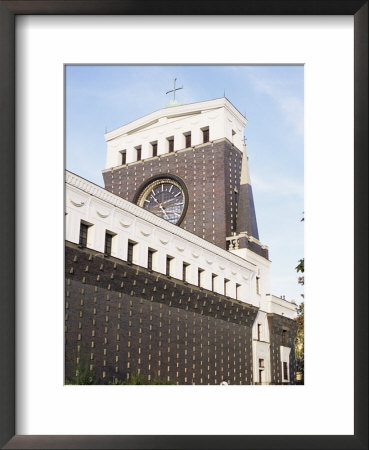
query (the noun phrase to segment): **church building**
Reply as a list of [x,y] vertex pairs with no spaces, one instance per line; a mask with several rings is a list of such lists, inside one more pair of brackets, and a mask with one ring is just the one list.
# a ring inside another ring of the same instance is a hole
[[181,385],[258,384],[295,384],[294,341],[297,327],[295,304],[271,294],[269,279],[270,262],[267,246],[260,242],[244,137],[246,118],[224,97],[218,99],[183,105],[173,102],[168,106],[104,134],[107,146],[106,165],[103,174],[105,189],[66,170],[65,329],[65,379],[72,383],[83,361],[99,383],[118,382],[140,375],[149,383],[159,380]]

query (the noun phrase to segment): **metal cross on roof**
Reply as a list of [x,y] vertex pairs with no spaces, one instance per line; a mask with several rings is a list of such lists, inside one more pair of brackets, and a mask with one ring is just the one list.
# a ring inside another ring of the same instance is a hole
[[173,99],[175,102],[175,94],[177,90],[183,89],[183,86],[178,88],[176,88],[176,82],[177,78],[175,78],[174,81],[174,87],[173,89],[166,92],[166,94],[173,92],[174,96]]

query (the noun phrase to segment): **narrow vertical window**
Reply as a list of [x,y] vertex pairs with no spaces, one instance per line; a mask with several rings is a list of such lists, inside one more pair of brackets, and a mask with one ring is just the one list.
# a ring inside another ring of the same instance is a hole
[[236,299],[239,300],[240,300],[241,296],[241,285],[236,283]]
[[80,226],[79,245],[80,248],[84,248],[87,247],[87,240],[88,230],[89,226],[86,224],[82,222],[81,222]]
[[287,362],[283,362],[283,379],[284,381],[288,381],[288,364]]
[[150,145],[152,145],[152,154],[153,158],[155,156],[157,156],[158,145],[157,142],[154,142]]
[[257,340],[260,341],[261,341],[262,335],[262,326],[261,324],[257,324]]
[[107,231],[106,230],[105,237],[105,242],[104,255],[107,256],[111,256],[112,243],[113,235]]
[[215,291],[216,277],[216,275],[214,274],[212,274],[212,291]]
[[209,127],[202,129],[203,137],[203,143],[209,142]]
[[131,264],[133,263],[133,259],[134,245],[136,244],[130,241],[128,242],[127,257],[127,261],[130,265]]
[[202,279],[204,270],[200,268],[198,268],[198,286],[201,287],[202,285]]
[[190,265],[184,262],[183,264],[182,271],[182,279],[185,283],[187,280],[187,269],[189,266]]
[[259,382],[261,385],[264,381],[264,359],[259,359]]
[[228,296],[229,294],[229,281],[228,279],[224,279],[224,295]]
[[185,139],[185,148],[187,148],[191,147],[191,132],[186,132],[188,133],[184,133]]
[[174,137],[169,137],[171,138],[167,138],[168,142],[168,152],[170,153],[174,151]]
[[120,152],[121,154],[121,164],[124,165],[126,164],[126,150],[124,150]]
[[141,146],[137,146],[139,147],[136,147],[136,157],[137,161],[140,161],[141,159],[141,148],[142,150]]
[[153,256],[155,252],[154,250],[149,249],[148,252],[148,266],[147,266],[149,270],[152,270],[153,266]]
[[166,275],[169,276],[171,275],[171,262],[173,259],[173,257],[169,256],[167,256],[166,261]]

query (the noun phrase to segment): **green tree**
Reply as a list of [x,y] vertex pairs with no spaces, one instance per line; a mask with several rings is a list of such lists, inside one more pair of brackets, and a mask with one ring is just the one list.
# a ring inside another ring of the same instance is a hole
[[[301,302],[297,309],[297,316],[296,320],[298,324],[298,327],[296,335],[295,344],[296,370],[296,371],[301,373],[301,384],[304,384],[304,302]],[[298,264],[295,269],[298,274],[302,274],[298,278],[298,283],[303,286],[304,284],[304,257],[298,261]],[[304,217],[302,217],[301,221],[304,221]],[[300,295],[304,298],[304,293]]]
[[301,302],[297,309],[297,316],[296,320],[298,324],[298,327],[295,340],[295,348],[296,368],[296,372],[301,372],[301,379],[298,383],[304,384],[304,302]]

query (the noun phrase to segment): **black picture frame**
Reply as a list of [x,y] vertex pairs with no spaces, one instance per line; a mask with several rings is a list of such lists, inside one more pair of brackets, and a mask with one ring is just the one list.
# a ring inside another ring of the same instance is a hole
[[[247,448],[251,449],[368,449],[368,231],[368,0],[232,0],[228,2],[188,0],[184,2],[174,2],[170,0],[138,0],[134,1],[126,0],[60,0],[26,1],[0,1],[0,187],[0,197],[3,213],[0,219],[0,246],[1,250],[0,269],[0,445],[7,449],[93,448],[128,449],[134,448],[191,449],[218,449],[222,448],[235,449]],[[303,436],[299,435],[275,436],[138,436],[131,435],[117,436],[15,436],[15,298],[16,284],[22,281],[15,278],[15,210],[15,161],[15,16],[21,14],[84,14],[88,15],[121,14],[153,14],[260,15],[354,15],[354,82],[354,112],[355,120],[354,139],[355,191],[354,208],[355,232],[354,249],[355,253],[354,296],[355,342],[354,387],[354,435]]]

